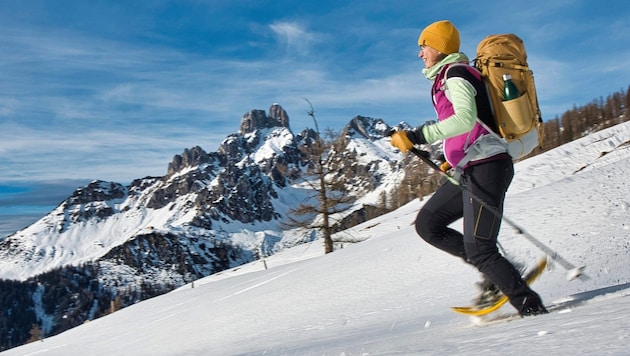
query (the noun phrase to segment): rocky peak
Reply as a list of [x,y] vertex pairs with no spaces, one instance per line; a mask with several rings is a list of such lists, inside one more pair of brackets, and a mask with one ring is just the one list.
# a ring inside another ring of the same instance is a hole
[[289,128],[289,118],[286,112],[279,104],[275,103],[270,107],[269,112],[269,117],[275,120],[279,123],[279,126]]
[[121,184],[113,182],[107,182],[99,180],[95,180],[86,186],[78,188],[66,201],[68,205],[84,204],[101,201],[105,201],[125,198],[127,189]]
[[373,140],[388,136],[390,128],[383,120],[360,116],[356,116],[343,128],[341,135],[343,137],[353,137],[358,134],[359,135],[370,140]]
[[168,166],[168,170],[167,174],[170,176],[186,167],[192,167],[200,165],[202,163],[207,163],[211,160],[209,155],[199,146],[196,146],[190,149],[185,149],[182,155],[175,155],[172,162]]
[[241,119],[240,134],[244,135],[253,132],[258,129],[278,127],[284,127],[289,128],[289,119],[285,110],[278,104],[274,103],[269,110],[269,115],[267,116],[263,110],[252,110],[246,113]]

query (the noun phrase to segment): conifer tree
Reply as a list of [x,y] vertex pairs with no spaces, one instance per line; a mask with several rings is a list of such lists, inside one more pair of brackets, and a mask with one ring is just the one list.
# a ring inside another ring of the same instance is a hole
[[315,134],[312,141],[305,146],[303,151],[306,156],[308,170],[304,177],[307,185],[314,191],[313,195],[289,211],[288,221],[285,225],[289,227],[298,227],[321,230],[323,234],[325,253],[333,252],[334,246],[332,238],[334,219],[334,215],[345,210],[354,200],[347,192],[345,185],[346,177],[342,143],[340,139],[335,140],[336,135],[332,130],[328,129],[324,138],[320,133],[313,107],[307,99],[310,109],[307,114],[313,119],[315,127]]

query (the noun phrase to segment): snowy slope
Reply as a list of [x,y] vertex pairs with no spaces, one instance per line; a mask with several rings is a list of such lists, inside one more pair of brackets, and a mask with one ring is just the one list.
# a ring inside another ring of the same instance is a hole
[[[466,304],[473,295],[478,273],[462,262],[430,247],[416,236],[412,223],[421,202],[415,201],[391,213],[357,226],[346,232],[367,240],[324,256],[321,240],[289,249],[266,259],[267,270],[261,261],[213,275],[165,295],[140,303],[50,338],[7,351],[1,355],[380,355],[510,354],[514,355],[627,354],[630,337],[630,272],[628,266],[630,255],[630,182],[627,178],[630,167],[630,123],[624,123],[517,164],[517,174],[507,200],[506,215],[526,228],[528,232],[573,263],[586,266],[590,280],[566,281],[567,272],[558,265],[546,272],[534,286],[548,304],[568,302],[550,314],[481,327],[475,325],[466,317],[451,312],[448,306]],[[509,226],[504,224],[500,241],[511,257],[530,264],[542,253]],[[513,312],[507,305],[499,313]]]

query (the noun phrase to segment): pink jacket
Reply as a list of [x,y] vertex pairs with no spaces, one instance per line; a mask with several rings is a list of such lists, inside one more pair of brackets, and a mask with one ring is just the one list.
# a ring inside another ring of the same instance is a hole
[[[451,166],[456,167],[465,155],[468,147],[480,137],[489,132],[478,122],[476,122],[473,129],[461,135],[445,138],[443,144],[444,156]],[[446,70],[452,64],[446,64],[440,71],[433,82],[432,91],[432,96],[433,104],[437,114],[438,121],[445,120],[454,114],[454,109],[451,100],[447,97],[445,89],[445,81]],[[474,75],[477,79],[481,80],[479,73],[471,67],[465,66],[469,68],[469,72]]]

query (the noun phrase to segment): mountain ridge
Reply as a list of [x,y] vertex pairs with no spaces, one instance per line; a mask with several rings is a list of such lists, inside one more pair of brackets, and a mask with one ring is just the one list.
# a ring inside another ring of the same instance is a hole
[[[42,326],[42,332],[51,335],[122,307],[166,292],[199,278],[268,256],[288,247],[318,238],[317,231],[283,230],[281,224],[286,214],[300,202],[313,196],[313,190],[304,185],[309,160],[305,152],[318,135],[312,128],[295,135],[289,127],[289,117],[279,104],[272,104],[267,115],[263,110],[252,110],[243,116],[238,133],[227,135],[216,152],[207,152],[197,145],[186,149],[169,161],[165,176],[134,179],[129,185],[97,180],[77,189],[48,214],[33,224],[0,241],[0,277],[5,286],[22,283],[20,302],[8,309],[25,318],[14,325],[12,332],[22,334],[20,341],[25,341],[24,334],[34,325],[39,325],[33,314],[18,311],[31,311],[39,302],[51,322]],[[349,194],[357,195],[356,203],[339,216],[339,230],[383,213],[388,209],[362,205],[360,196],[388,195],[404,177],[404,169],[398,162],[402,156],[385,141],[389,126],[379,119],[357,116],[343,129],[339,137],[346,152],[353,157],[351,178],[347,185]],[[20,342],[4,340],[0,341],[0,347],[12,347]],[[74,297],[82,301],[77,304],[71,301]],[[116,308],[110,303],[119,299]],[[73,275],[84,276],[74,281]]]

